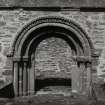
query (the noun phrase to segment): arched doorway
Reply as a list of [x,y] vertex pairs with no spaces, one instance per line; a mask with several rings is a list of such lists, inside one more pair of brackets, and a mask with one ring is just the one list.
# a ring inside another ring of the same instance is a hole
[[71,72],[72,76],[72,91],[80,92],[86,92],[90,85],[91,79],[91,59],[93,51],[93,47],[91,42],[87,35],[86,34],[78,25],[71,21],[62,17],[49,16],[47,17],[42,17],[34,20],[24,27],[17,36],[13,44],[13,48],[12,52],[13,58],[13,62],[12,60],[13,66],[14,76],[13,81],[15,93],[16,96],[27,95],[35,94],[35,67],[34,69],[35,61],[35,54],[38,44],[47,38],[54,37],[60,38],[66,41],[70,47],[71,49],[71,54],[72,54],[71,58],[73,62],[72,64],[72,68]]

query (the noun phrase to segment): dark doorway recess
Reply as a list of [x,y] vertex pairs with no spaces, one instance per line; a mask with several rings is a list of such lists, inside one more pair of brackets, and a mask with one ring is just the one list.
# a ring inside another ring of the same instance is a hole
[[[36,92],[43,88],[50,86],[66,86],[71,87],[71,79],[66,79],[68,78],[64,79],[66,78],[49,78],[45,79],[36,79],[35,82],[35,90]],[[46,91],[47,91],[47,90],[46,89]]]
[[13,98],[14,97],[14,93],[13,84],[11,83],[1,89],[0,90],[0,97],[5,98]]

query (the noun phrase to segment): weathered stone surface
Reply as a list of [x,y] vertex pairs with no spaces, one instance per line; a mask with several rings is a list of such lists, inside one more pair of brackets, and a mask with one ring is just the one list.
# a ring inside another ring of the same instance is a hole
[[[75,22],[83,28],[92,42],[97,54],[103,57],[103,59],[101,64],[102,68],[105,64],[105,61],[103,55],[104,55],[105,45],[105,13],[103,12],[100,13],[96,12],[98,13],[91,12],[93,13],[88,12],[70,11],[52,12],[47,12],[49,11],[44,12],[40,11],[26,11],[18,9],[13,11],[8,10],[10,11],[3,10],[5,11],[0,11],[0,74],[6,70],[10,70],[9,66],[10,64],[7,60],[7,54],[11,48],[13,42],[16,36],[21,29],[32,20],[33,20],[40,16],[52,15],[57,16],[61,16],[69,19]],[[61,61],[61,63],[59,63],[64,66],[60,66],[62,70],[63,72],[66,65],[66,70],[68,73],[69,69],[69,63],[65,61],[69,61],[67,60],[62,58],[63,63],[63,65]],[[54,61],[54,64],[53,61],[51,66],[50,64],[51,68],[53,64],[54,69],[53,67],[53,69],[57,70],[57,64],[56,66]],[[65,52],[65,46],[64,42],[62,46],[63,50],[60,50],[62,53]],[[102,69],[101,66],[100,68],[99,66],[99,73]],[[99,65],[100,64],[96,64],[95,67],[97,68]],[[39,69],[42,69],[42,67],[41,65]],[[50,68],[44,67],[48,69]],[[8,76],[7,77],[4,76],[6,79]],[[53,55],[52,58],[50,59],[53,59]],[[41,49],[44,50],[44,49],[45,48]],[[65,55],[66,54],[62,55],[65,56]],[[46,46],[49,47],[51,46]],[[42,53],[44,54],[43,51]],[[59,52],[54,52],[57,53]],[[69,49],[68,47],[67,49]],[[9,79],[11,79],[10,77]],[[46,42],[45,43],[46,45]],[[43,56],[42,57],[43,59]],[[100,61],[101,63],[101,60]],[[47,63],[46,64],[47,66]],[[39,74],[40,76],[40,73]]]
[[0,44],[0,53],[2,49],[2,47],[1,42]]
[[72,62],[71,55],[71,49],[67,43],[63,39],[57,38],[51,37],[53,38],[49,38],[45,40],[44,40],[39,44],[37,50],[36,48],[36,52],[35,57],[36,55],[35,64],[35,75],[42,76],[43,74],[43,78],[45,75],[45,77],[50,78],[50,76],[55,78],[59,77],[64,78],[70,78],[71,75],[70,74],[72,68],[71,67],[73,60]]
[[6,7],[11,7],[9,6],[13,7],[11,6],[27,7],[51,7],[49,6],[53,7],[57,6],[62,7],[82,7],[80,6],[84,7],[82,6],[93,7],[104,7],[105,5],[105,1],[103,0],[98,1],[100,0],[66,0],[66,3],[65,0],[0,0],[0,6],[3,7],[1,6]]
[[12,71],[10,70],[6,70],[1,74],[4,75],[8,75],[6,76],[12,75]]

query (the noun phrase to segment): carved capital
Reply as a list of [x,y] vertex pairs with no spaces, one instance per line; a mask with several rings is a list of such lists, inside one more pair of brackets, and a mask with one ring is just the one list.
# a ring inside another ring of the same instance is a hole
[[18,62],[21,61],[21,57],[19,56],[14,56],[13,59],[14,62]]
[[9,57],[13,57],[13,50],[12,50],[8,52],[6,56]]
[[86,67],[88,68],[92,67],[91,63],[87,62],[89,63],[86,63]]
[[27,62],[29,58],[28,56],[23,56],[22,59],[24,62]]
[[13,61],[16,62],[27,62],[29,57],[27,56],[22,56],[24,57],[19,56],[15,56],[14,58],[13,56]]
[[72,58],[78,62],[84,62],[82,63],[90,62],[91,64],[92,60],[91,57],[86,56],[88,57],[82,56],[73,56],[74,57]]

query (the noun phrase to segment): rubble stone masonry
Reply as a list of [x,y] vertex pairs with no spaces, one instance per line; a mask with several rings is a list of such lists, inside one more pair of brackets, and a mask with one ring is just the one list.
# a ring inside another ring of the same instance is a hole
[[[104,74],[105,68],[105,28],[105,13],[103,12],[89,12],[71,11],[61,11],[57,12],[41,11],[26,11],[21,9],[18,9],[14,10],[4,10],[0,11],[0,84],[3,84],[1,86],[5,85],[12,81],[12,70],[11,70],[9,62],[7,60],[7,55],[10,50],[14,40],[19,31],[27,24],[38,17],[44,16],[48,16],[52,15],[55,16],[59,16],[67,18],[75,22],[80,25],[90,38],[94,46],[96,55],[99,55],[99,62],[96,63],[94,68],[97,72],[98,75],[103,74]],[[46,42],[47,44],[48,50],[52,50],[56,49],[57,45],[60,46],[57,53],[61,54],[63,57],[67,51],[70,51],[70,47],[68,45],[65,41],[60,39],[52,38],[53,39],[48,39],[44,41],[43,40],[39,46],[45,46]],[[46,50],[46,48],[44,47],[38,48],[41,48],[36,51],[38,51],[36,55],[40,56],[41,58],[41,51]],[[52,63],[56,62],[53,59],[51,63],[50,61],[50,66],[54,66],[56,65]],[[49,61],[50,60],[54,58],[51,56],[47,56]],[[40,64],[39,68],[37,66],[37,69],[40,69],[44,67],[41,67],[41,63]],[[53,41],[55,42],[55,45],[51,45]],[[57,68],[57,63],[55,68],[57,72],[58,69]],[[60,65],[61,69],[63,70],[63,65]],[[43,62],[45,61],[44,60],[40,61],[40,60],[37,62]],[[59,53],[59,50],[63,52],[61,53],[63,54]],[[52,51],[47,51],[47,53],[50,53]],[[64,60],[67,59],[67,53],[66,56]],[[43,59],[46,59],[45,55]],[[66,60],[65,64],[68,61]],[[46,63],[48,63],[49,62],[45,62]],[[59,69],[59,64],[58,67]],[[56,56],[58,56],[57,54]],[[62,45],[59,45],[60,44]],[[54,67],[53,68],[54,70]],[[69,67],[68,68],[69,70]]]

